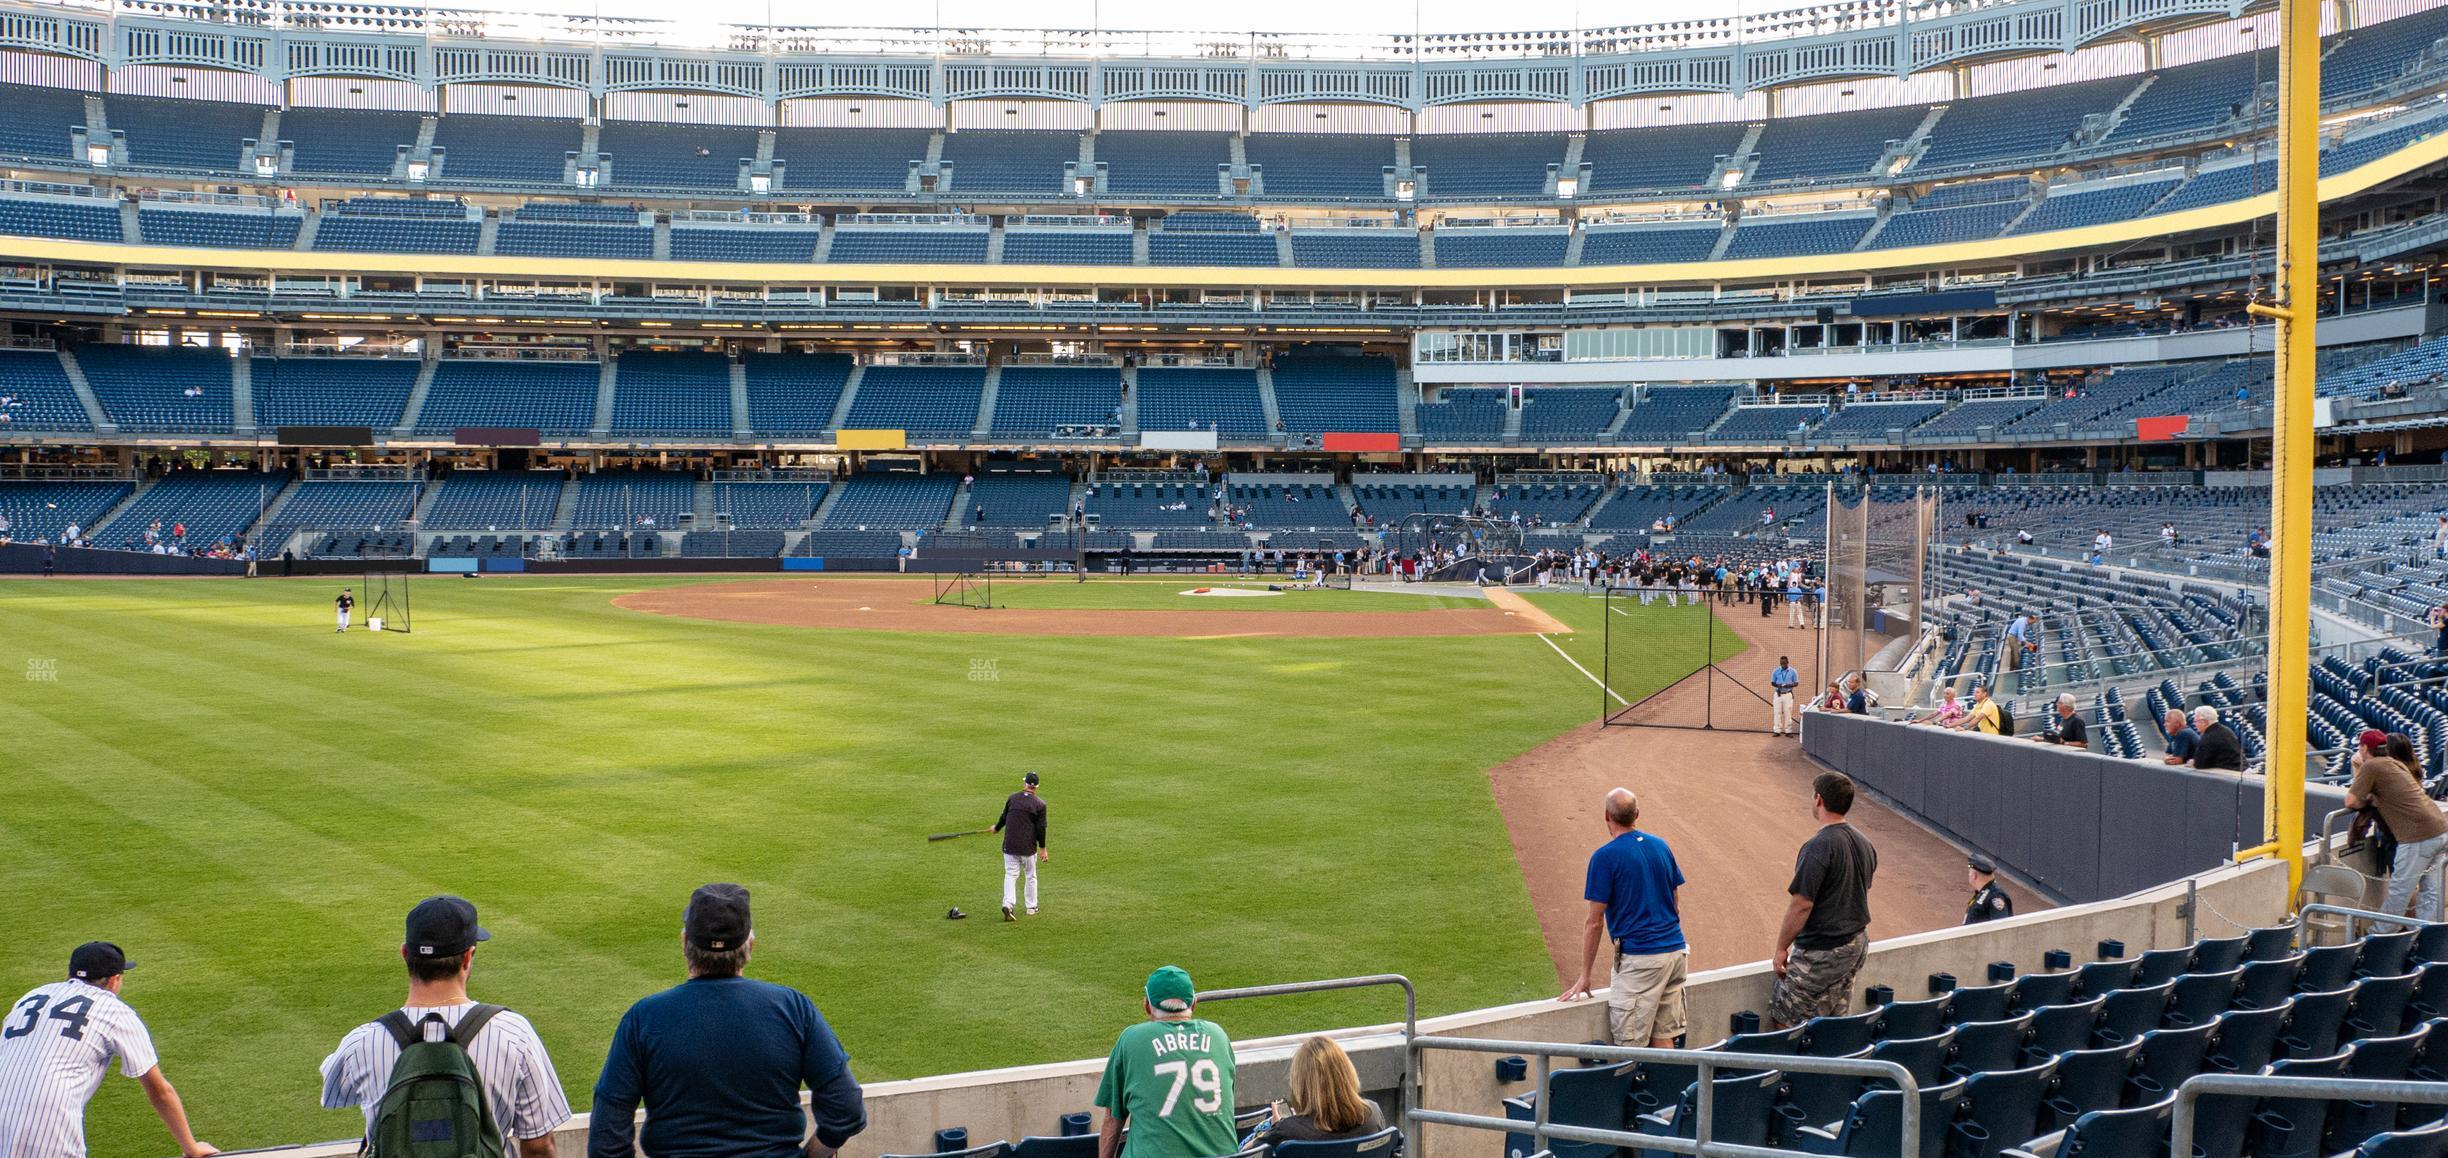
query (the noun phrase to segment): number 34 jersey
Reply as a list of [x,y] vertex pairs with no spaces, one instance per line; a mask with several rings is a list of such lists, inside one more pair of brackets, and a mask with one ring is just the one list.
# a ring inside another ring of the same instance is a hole
[[1149,1021],[1131,1026],[1118,1035],[1094,1103],[1127,1121],[1128,1135],[1122,1158],[1210,1158],[1233,1154],[1238,1148],[1233,1128],[1235,1068],[1231,1040],[1219,1026],[1204,1019]]
[[156,1067],[157,1057],[147,1029],[133,1009],[110,991],[76,980],[64,980],[31,990],[0,1015],[0,1158],[79,1158],[86,1153],[83,1125],[85,1105],[99,1087],[115,1057],[126,1077],[139,1078]]

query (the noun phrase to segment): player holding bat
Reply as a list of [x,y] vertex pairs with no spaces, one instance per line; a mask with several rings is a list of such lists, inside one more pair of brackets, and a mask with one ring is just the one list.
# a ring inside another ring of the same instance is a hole
[[1047,824],[1047,805],[1037,794],[1039,775],[1032,770],[1024,775],[1022,789],[1008,797],[999,818],[989,831],[1001,833],[1004,868],[1002,912],[1005,921],[1015,921],[1015,884],[1025,871],[1025,895],[1026,913],[1034,916],[1038,910],[1038,862],[1051,860],[1046,846]]

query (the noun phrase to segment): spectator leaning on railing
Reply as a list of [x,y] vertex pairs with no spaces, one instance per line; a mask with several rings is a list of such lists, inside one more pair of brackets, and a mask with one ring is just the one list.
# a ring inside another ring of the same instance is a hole
[[1595,957],[1602,941],[1613,941],[1616,951],[1610,962],[1610,1025],[1614,1041],[1621,1046],[1668,1048],[1686,1030],[1684,996],[1688,950],[1680,925],[1678,891],[1685,882],[1669,846],[1657,836],[1636,829],[1640,808],[1635,794],[1620,786],[1607,794],[1601,807],[1610,839],[1590,856],[1584,894],[1589,904],[1579,975],[1558,998],[1567,1002],[1587,995],[1593,986]]

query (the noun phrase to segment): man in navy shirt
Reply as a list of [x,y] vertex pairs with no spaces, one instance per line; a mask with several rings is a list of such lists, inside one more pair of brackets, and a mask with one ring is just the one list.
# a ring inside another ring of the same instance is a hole
[[[831,1158],[843,1143],[866,1127],[863,1099],[840,1043],[808,997],[794,989],[741,976],[755,942],[747,890],[738,884],[709,884],[695,891],[684,914],[683,946],[690,974],[688,982],[636,1002],[620,1021],[595,1090],[588,1150],[590,1158],[631,1158],[639,1150],[651,1158]],[[642,1101],[648,1116],[633,1151],[634,1115]],[[803,1083],[812,1095],[809,1110],[801,1111],[798,1094]],[[809,1115],[814,1117],[813,1137],[806,1134]]]
[[1567,1002],[1590,994],[1594,961],[1602,935],[1616,942],[1609,1006],[1611,1033],[1618,1046],[1670,1048],[1686,1029],[1684,989],[1688,947],[1680,927],[1677,890],[1685,882],[1669,846],[1657,836],[1637,830],[1638,800],[1628,789],[1616,788],[1606,795],[1603,809],[1610,840],[1591,856],[1584,896],[1591,904],[1585,931],[1581,974],[1558,999]]
[[2163,717],[2163,731],[2166,737],[2166,753],[2162,762],[2171,765],[2186,765],[2191,762],[2201,734],[2193,728],[2185,712],[2172,708]]

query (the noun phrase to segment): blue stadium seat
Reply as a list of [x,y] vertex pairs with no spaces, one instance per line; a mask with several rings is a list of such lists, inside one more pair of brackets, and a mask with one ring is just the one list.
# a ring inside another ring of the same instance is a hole
[[224,432],[232,429],[232,360],[229,351],[194,347],[148,347],[98,344],[75,347],[72,353],[103,410],[124,431]]
[[0,234],[105,242],[123,241],[119,202],[94,198],[11,195],[0,198]]
[[0,400],[0,432],[91,431],[92,419],[77,395],[57,354],[47,350],[0,350]]
[[783,164],[781,187],[793,191],[849,191],[897,193],[906,189],[912,168],[926,157],[932,133],[928,130],[786,127],[775,130],[775,159]]
[[1384,173],[1396,163],[1394,138],[1367,135],[1250,133],[1244,140],[1244,156],[1257,173],[1265,196],[1275,199],[1312,199],[1324,201],[1380,200],[1389,196]]
[[951,438],[967,436],[975,426],[983,387],[984,367],[967,366],[878,366],[867,367],[843,424],[847,429],[900,429],[913,438]]
[[[293,249],[305,218],[298,210],[254,209],[212,207],[174,208],[149,202],[139,209],[139,228],[147,244],[224,248]],[[116,240],[118,231],[114,226],[105,240]]]
[[0,103],[11,110],[11,117],[0,119],[0,154],[55,161],[75,159],[71,151],[71,130],[87,123],[83,94],[72,89],[0,84]]
[[1095,160],[1106,168],[1107,192],[1119,195],[1216,198],[1223,194],[1218,168],[1231,164],[1230,134],[1188,131],[1108,131],[1097,133],[1094,144]]
[[544,437],[567,437],[585,434],[592,426],[601,373],[599,365],[592,362],[524,362],[484,359],[446,359],[438,362],[418,423],[418,434],[448,436],[455,428],[492,427],[538,430]]
[[1113,423],[1121,392],[1121,373],[1116,366],[1049,366],[1019,365],[1005,367],[1000,374],[990,430],[994,435],[1020,435],[1041,438],[1050,436],[1059,425]]
[[568,156],[582,145],[583,126],[575,120],[453,113],[438,117],[434,145],[445,154],[434,180],[462,184],[561,186]]
[[292,171],[303,174],[336,175],[378,179],[390,177],[402,146],[414,146],[420,134],[422,116],[418,113],[375,110],[309,108],[292,107],[281,114],[279,128],[282,139],[291,143]]
[[1497,201],[1537,199],[1547,195],[1549,167],[1563,162],[1567,138],[1559,134],[1460,134],[1415,136],[1411,141],[1411,164],[1425,171],[1423,197],[1444,201]]
[[754,354],[743,357],[751,428],[762,437],[817,436],[830,429],[842,391],[854,366],[850,356],[839,354]]
[[421,368],[417,359],[356,357],[322,358],[257,358],[250,367],[255,422],[259,430],[291,425],[366,426],[385,434],[398,424]]
[[242,166],[241,153],[245,141],[259,137],[266,108],[256,105],[110,93],[103,97],[108,124],[115,133],[125,133],[129,162],[136,167],[208,170],[225,172],[252,171],[252,166]]
[[1069,193],[1064,184],[1064,165],[1078,161],[1080,150],[1080,133],[1036,130],[965,130],[945,134],[941,158],[952,165],[951,190],[963,195],[975,193],[1013,193],[1052,197]]
[[742,189],[743,163],[754,159],[758,149],[758,129],[731,126],[662,124],[607,120],[599,128],[598,149],[608,164],[603,186],[613,189],[653,189],[736,192]]
[[615,372],[615,394],[609,433],[631,436],[666,435],[709,437],[727,437],[733,432],[730,363],[726,355],[706,352],[657,352],[633,350],[620,355]]

